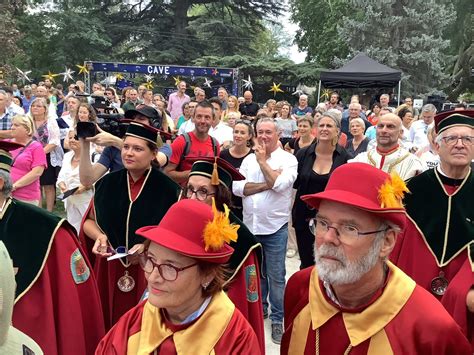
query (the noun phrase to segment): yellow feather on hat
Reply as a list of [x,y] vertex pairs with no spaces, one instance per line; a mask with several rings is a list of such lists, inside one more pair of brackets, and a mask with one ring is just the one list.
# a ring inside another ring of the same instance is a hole
[[225,204],[224,206],[225,212],[221,212],[217,210],[214,197],[212,200],[212,209],[214,216],[213,220],[207,224],[204,230],[203,236],[204,238],[205,250],[208,251],[209,249],[213,250],[217,250],[221,249],[224,243],[229,243],[232,241],[237,241],[238,236],[237,231],[240,227],[239,225],[231,224],[229,221],[229,214],[230,210]]
[[391,175],[378,190],[378,199],[381,204],[381,208],[403,208],[403,204],[402,201],[405,193],[409,191],[404,181],[400,177],[397,173],[393,172]]

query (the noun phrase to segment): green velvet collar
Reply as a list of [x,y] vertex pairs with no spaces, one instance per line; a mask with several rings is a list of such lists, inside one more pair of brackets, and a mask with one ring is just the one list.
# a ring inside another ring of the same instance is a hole
[[452,196],[447,193],[436,169],[431,169],[411,179],[406,183],[411,193],[405,195],[404,201],[409,218],[414,222],[422,234],[427,245],[435,256],[439,266],[443,266],[447,264],[466,248],[473,248],[474,244],[474,179],[472,170]]

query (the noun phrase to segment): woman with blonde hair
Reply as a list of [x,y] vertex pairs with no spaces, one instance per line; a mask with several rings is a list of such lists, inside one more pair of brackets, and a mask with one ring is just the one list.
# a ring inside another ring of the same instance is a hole
[[227,109],[222,112],[222,114],[221,119],[227,124],[231,127],[234,127],[235,123],[235,121],[241,118],[241,114],[239,110],[239,105],[237,97],[232,95],[228,97],[227,104]]
[[314,241],[314,237],[308,228],[308,220],[314,216],[315,211],[309,208],[300,198],[303,195],[316,193],[324,190],[331,175],[335,168],[346,163],[351,157],[343,147],[338,144],[338,139],[341,127],[341,121],[339,116],[334,112],[327,111],[317,120],[318,133],[318,137],[316,141],[307,147],[300,149],[296,155],[298,162],[298,175],[293,187],[297,189],[296,196],[292,211],[292,219],[295,230],[299,253],[301,261],[300,269],[314,265],[313,251]]
[[34,129],[34,125],[31,118],[26,115],[17,115],[12,118],[12,124],[11,129],[13,138],[10,141],[24,145],[24,147],[11,151],[13,162],[11,170],[11,175],[13,182],[13,191],[12,196],[18,200],[38,206],[41,198],[40,177],[47,166],[46,155],[41,144],[33,139]]
[[51,212],[54,207],[56,196],[56,192],[55,187],[59,171],[61,167],[64,154],[60,144],[60,132],[56,119],[48,117],[48,104],[46,99],[42,98],[37,98],[31,103],[30,114],[33,120],[35,131],[32,138],[41,144],[46,155],[47,163],[47,167],[40,178],[40,183],[44,192],[46,203],[46,209]]

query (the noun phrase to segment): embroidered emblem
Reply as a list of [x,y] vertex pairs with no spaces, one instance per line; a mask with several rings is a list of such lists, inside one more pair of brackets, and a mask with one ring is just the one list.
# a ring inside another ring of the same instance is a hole
[[71,272],[74,280],[76,284],[80,284],[85,282],[89,279],[90,275],[90,270],[78,248],[71,254]]
[[258,283],[259,281],[257,277],[256,268],[254,264],[245,267],[245,273],[247,296],[247,301],[250,302],[256,302],[259,300],[258,289]]

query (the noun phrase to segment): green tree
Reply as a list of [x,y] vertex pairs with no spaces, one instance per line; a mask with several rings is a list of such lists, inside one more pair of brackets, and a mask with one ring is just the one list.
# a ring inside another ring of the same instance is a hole
[[332,67],[334,57],[345,57],[349,52],[349,44],[338,36],[338,27],[342,24],[344,16],[351,17],[353,13],[351,2],[347,0],[290,0],[291,20],[299,26],[295,36],[295,42],[301,50],[307,51],[307,60],[316,62],[325,67]]
[[16,71],[14,67],[15,58],[17,58],[23,54],[18,45],[18,41],[21,37],[21,34],[17,27],[17,24],[14,18],[15,13],[19,4],[14,1],[9,2],[4,2],[0,3],[0,42],[2,45],[2,49],[0,52],[0,68],[2,72],[0,75],[6,78],[13,79],[16,74]]
[[402,70],[404,92],[411,94],[426,94],[440,92],[446,85],[448,77],[447,70],[451,56],[446,52],[451,42],[443,37],[444,31],[454,21],[455,13],[453,6],[446,2],[431,0],[424,1],[408,0],[352,0],[353,5],[358,9],[355,17],[344,17],[339,30],[340,38],[349,44],[351,54],[362,51],[371,57],[389,66]]
[[473,36],[474,30],[473,26],[474,20],[473,2],[469,0],[457,0],[453,2],[456,10],[456,19],[448,28],[446,32],[446,37],[451,39],[450,48],[450,53],[454,55],[454,59],[452,63],[450,80],[450,84],[447,89],[448,95],[448,99],[455,102],[462,93],[474,93],[474,80],[472,80],[471,70],[474,66],[474,47]]

